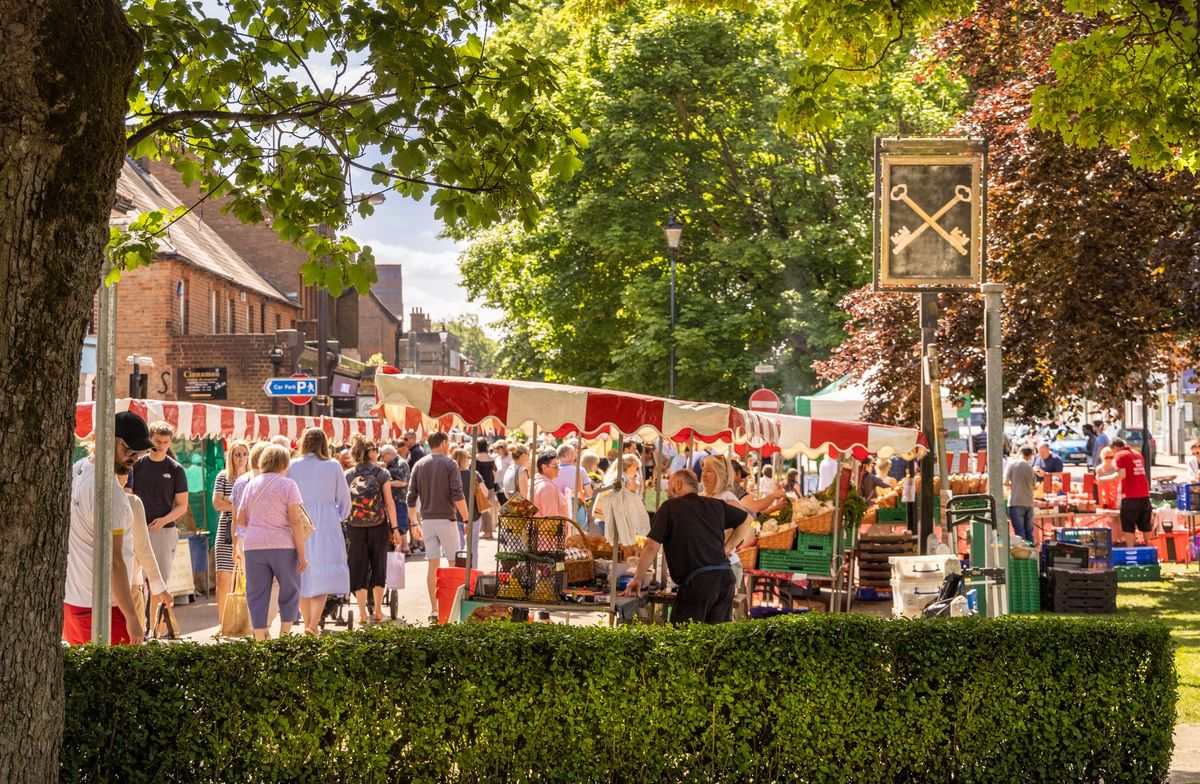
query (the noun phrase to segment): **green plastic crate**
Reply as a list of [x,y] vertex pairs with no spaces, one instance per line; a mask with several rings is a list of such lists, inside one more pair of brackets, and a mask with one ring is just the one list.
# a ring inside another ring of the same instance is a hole
[[1157,581],[1161,580],[1161,565],[1157,564],[1151,565],[1119,565],[1115,567],[1118,582],[1149,581]]
[[1009,601],[1009,612],[1015,614],[1035,614],[1040,612],[1040,588],[1039,561],[1035,559],[1009,559],[1008,585]]
[[820,551],[815,554],[811,554],[790,550],[772,550],[764,549],[759,551],[758,558],[758,569],[769,571],[794,572],[824,576],[829,574],[832,557],[832,551]]

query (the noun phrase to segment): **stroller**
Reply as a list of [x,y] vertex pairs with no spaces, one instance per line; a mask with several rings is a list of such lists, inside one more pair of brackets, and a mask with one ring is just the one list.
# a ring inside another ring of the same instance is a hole
[[[335,594],[329,594],[322,612],[322,616],[319,622],[319,628],[324,629],[327,620],[339,626],[345,626],[348,631],[353,631],[355,622],[355,617],[353,607],[354,598],[352,594],[341,595]],[[384,604],[388,609],[390,619],[394,621],[398,618],[399,602],[399,590],[394,588],[387,588],[384,594]],[[369,613],[374,614],[374,591],[367,590],[367,608]],[[349,557],[349,535],[347,522],[343,521],[342,526]],[[389,545],[389,551],[393,550],[395,546]]]

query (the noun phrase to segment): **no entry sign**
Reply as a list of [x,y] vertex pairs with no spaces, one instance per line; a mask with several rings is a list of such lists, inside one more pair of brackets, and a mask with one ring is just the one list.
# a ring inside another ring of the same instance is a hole
[[749,409],[755,412],[774,413],[778,413],[780,409],[780,401],[778,395],[769,389],[761,388],[752,393],[749,399]]

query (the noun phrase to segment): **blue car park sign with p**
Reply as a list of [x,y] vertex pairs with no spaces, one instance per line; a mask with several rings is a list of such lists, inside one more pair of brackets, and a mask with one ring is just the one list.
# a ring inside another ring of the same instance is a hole
[[270,397],[309,397],[317,395],[317,379],[310,377],[303,378],[271,378],[266,381],[263,387],[265,394]]

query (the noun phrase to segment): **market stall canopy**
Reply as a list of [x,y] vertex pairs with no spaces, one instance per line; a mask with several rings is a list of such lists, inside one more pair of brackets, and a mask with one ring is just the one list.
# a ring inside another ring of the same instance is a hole
[[801,453],[811,457],[827,455],[831,446],[843,453],[850,453],[862,458],[866,454],[876,454],[885,458],[897,453],[909,458],[926,443],[919,430],[854,421],[842,421],[780,414],[770,416],[776,420],[780,436],[776,442],[784,456],[789,458]]
[[395,374],[384,368],[376,373],[376,390],[383,414],[395,426],[411,429],[412,415],[406,408],[415,409],[421,416],[434,418],[442,429],[448,423],[456,427],[490,426],[531,431],[533,426],[561,437],[575,432],[587,437],[606,431],[639,435],[648,440],[660,435],[680,442],[693,437],[704,442],[727,440],[772,440],[778,434],[775,424],[766,416],[723,404],[680,401],[630,393],[534,382]]
[[[200,403],[121,398],[115,401],[115,412],[132,411],[140,416],[148,423],[161,420],[170,423],[179,435],[190,438],[204,437],[252,438],[256,425],[256,414],[255,410]],[[75,435],[82,439],[91,438],[94,428],[94,404],[90,402],[76,403]]]
[[[796,397],[796,414],[800,416],[843,421],[861,421],[863,408],[866,402],[866,392],[863,383],[854,381],[847,375],[828,385],[812,395]],[[961,413],[950,400],[948,391],[943,387],[941,394],[944,420],[948,423],[957,421]]]
[[[159,420],[168,421],[176,430],[177,435],[188,438],[237,438],[251,440],[265,440],[277,435],[284,435],[295,442],[306,427],[319,427],[336,443],[346,443],[356,432],[374,440],[381,440],[385,434],[385,424],[382,420],[329,417],[312,417],[257,414],[254,410],[212,404],[123,398],[116,401],[115,411],[132,410],[148,422]],[[82,439],[90,438],[93,433],[94,403],[76,403],[75,435]]]

